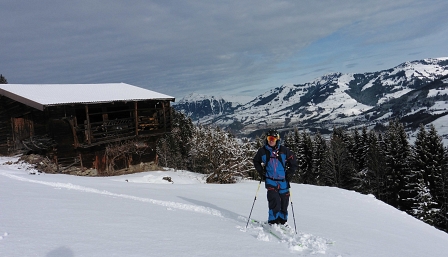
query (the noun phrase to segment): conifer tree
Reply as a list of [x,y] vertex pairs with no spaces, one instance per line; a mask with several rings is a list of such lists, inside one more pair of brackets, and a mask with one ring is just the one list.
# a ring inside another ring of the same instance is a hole
[[366,187],[367,183],[366,184],[368,170],[367,172],[367,156],[369,147],[368,136],[367,128],[363,126],[362,133],[360,136],[359,142],[356,153],[356,157],[357,163],[355,163],[359,179],[359,183],[358,184],[359,188],[357,190],[358,192],[367,193],[371,193],[369,187]]
[[[290,149],[295,155],[297,159],[297,164],[300,165],[300,161],[304,159],[304,156],[302,156],[302,151],[300,150],[301,144],[301,135],[297,127],[294,127],[294,128],[292,136],[292,145]],[[298,166],[298,168],[294,174],[291,180],[291,182],[299,183],[303,183],[301,177],[300,166]]]
[[[352,189],[360,192],[364,190],[362,187],[364,176],[365,178],[365,165],[366,145],[365,138],[359,134],[359,130],[354,130],[351,134],[345,141],[350,154],[350,160],[353,164],[353,168]],[[364,130],[365,136],[368,133]]]
[[[297,140],[296,136],[298,135],[298,131],[297,127],[294,127],[294,130],[290,131],[287,133],[285,135],[282,141],[284,146],[288,147],[294,154],[296,157],[297,159],[298,153],[298,145],[296,144]],[[299,175],[297,170],[296,170],[290,180],[290,182],[300,183]]]
[[296,153],[296,148],[294,138],[294,131],[290,131],[286,133],[282,140],[283,144],[284,145],[289,148],[289,149],[295,153]]
[[409,167],[410,146],[407,140],[407,136],[403,125],[398,122],[395,120],[390,122],[384,138],[384,149],[386,165],[385,187],[386,193],[386,197],[385,202],[399,209],[401,204],[400,195],[401,191],[404,190],[405,182],[404,177],[410,172]]
[[349,143],[349,147],[351,158],[352,158],[354,162],[354,166],[356,170],[356,172],[360,172],[362,169],[362,163],[361,163],[363,147],[361,139],[361,137],[358,130],[356,129],[352,132],[351,139],[352,139]]
[[177,140],[177,144],[180,152],[180,155],[183,160],[179,161],[180,165],[183,169],[189,168],[189,154],[192,142],[194,130],[194,126],[191,118],[185,116],[183,113],[175,111],[172,109],[174,113],[173,118],[173,122],[175,127],[179,129],[173,130],[175,136],[175,140]]
[[1,74],[0,75],[0,84],[8,84],[8,83],[5,77]]
[[[348,133],[341,128],[341,133],[343,143],[347,152],[346,167],[345,174],[344,176],[346,177],[345,182],[346,184],[344,188],[351,190],[359,190],[360,184],[360,175],[357,169],[357,163],[356,158],[360,139],[359,134],[356,130],[354,133]],[[355,142],[355,134],[357,138]]]
[[297,158],[298,164],[298,171],[300,178],[300,183],[311,184],[315,184],[315,178],[312,173],[313,155],[313,147],[311,138],[309,134],[305,131],[303,131],[300,136],[301,139],[299,143]]
[[438,182],[442,180],[442,175],[444,167],[447,165],[446,154],[446,150],[443,145],[442,139],[438,134],[433,124],[431,123],[427,138],[427,162],[426,169],[424,174],[425,178],[429,183],[429,190],[438,198],[440,198],[436,196],[440,195],[439,190]]
[[383,148],[385,156],[386,167],[385,174],[385,179],[384,183],[385,189],[384,201],[389,204],[395,207],[398,207],[398,200],[399,198],[398,193],[400,189],[399,186],[400,185],[399,181],[400,177],[399,171],[396,171],[395,162],[396,158],[399,158],[398,141],[395,130],[394,123],[391,121],[387,130],[384,137]]
[[439,217],[437,221],[437,227],[444,230],[444,231],[448,232],[448,163],[448,149],[444,147],[445,151],[444,159],[445,164],[441,171],[441,178],[437,185],[438,187],[437,199],[436,199],[439,204],[441,211],[440,209]]
[[292,144],[290,148],[289,149],[295,154],[297,161],[297,163],[298,167],[296,172],[291,180],[291,182],[300,183],[304,183],[303,180],[303,175],[302,166],[305,161],[305,158],[302,147],[302,140],[301,133],[299,132],[297,127],[295,127],[293,132],[291,134]]
[[410,157],[410,172],[403,175],[403,179],[405,184],[401,192],[400,196],[402,199],[401,210],[405,211],[410,214],[416,216],[418,211],[418,218],[421,218],[422,214],[420,212],[423,210],[419,210],[423,205],[427,204],[429,191],[425,184],[424,174],[428,160],[427,151],[427,133],[422,123],[420,125]]
[[172,122],[172,130],[170,134],[167,134],[162,138],[158,140],[156,149],[159,159],[160,165],[177,169],[188,169],[191,167],[189,163],[190,160],[189,155],[194,130],[194,126],[190,118],[188,118],[182,113],[177,111],[173,108],[171,108]]
[[328,186],[335,186],[346,189],[351,190],[353,189],[353,184],[352,182],[354,177],[353,172],[354,170],[353,163],[351,160],[349,151],[346,145],[347,137],[343,130],[339,128],[335,128],[329,142],[328,149],[328,153],[326,157],[325,163],[325,167],[331,175],[326,179],[327,183],[332,183]]
[[324,161],[328,152],[328,149],[326,141],[318,131],[314,138],[313,139],[313,154],[312,173],[315,178],[316,185],[326,185],[326,177],[328,177],[324,168]]
[[423,179],[419,179],[418,188],[418,193],[415,198],[414,205],[412,208],[412,215],[430,225],[436,225],[440,212],[440,210],[437,203],[432,196],[430,192]]
[[369,145],[368,132],[366,127],[363,127],[362,130],[361,138],[360,143],[358,150],[358,154],[357,159],[359,159],[359,169],[361,172],[365,172],[367,159],[367,155],[369,147]]
[[301,135],[297,127],[294,128],[293,141],[293,147],[289,149],[298,155],[300,151],[299,148],[300,148],[301,140]]
[[371,194],[375,195],[379,199],[383,200],[384,190],[384,171],[385,167],[384,156],[380,143],[382,139],[381,134],[377,134],[375,131],[371,130],[368,134],[367,144],[368,144],[366,155],[366,166],[362,183],[362,188],[361,192],[367,194]]
[[448,205],[447,168],[448,163],[447,152],[446,148],[443,146],[442,139],[438,134],[433,124],[431,124],[428,134],[428,138],[427,142],[428,146],[428,155],[431,158],[428,162],[427,169],[428,169],[425,173],[428,178],[428,184],[429,190],[434,199],[438,204],[439,208],[441,208],[438,218],[435,225],[443,229],[448,230],[447,224],[448,218]]

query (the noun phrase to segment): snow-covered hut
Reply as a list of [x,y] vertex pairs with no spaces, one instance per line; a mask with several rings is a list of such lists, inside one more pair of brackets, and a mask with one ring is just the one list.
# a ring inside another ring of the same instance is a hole
[[36,152],[44,155],[57,164],[58,170],[66,167],[77,166],[83,169],[96,169],[100,175],[111,169],[118,169],[125,168],[133,164],[155,160],[155,143],[158,138],[171,131],[171,118],[170,103],[176,99],[170,96],[124,83],[106,83],[104,84],[0,84],[0,154],[7,155],[30,152]]

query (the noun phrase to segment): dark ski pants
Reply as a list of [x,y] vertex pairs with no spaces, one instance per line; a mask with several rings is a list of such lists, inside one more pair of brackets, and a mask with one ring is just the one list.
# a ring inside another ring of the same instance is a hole
[[267,189],[267,198],[268,202],[269,212],[268,222],[271,223],[282,223],[282,224],[286,222],[288,218],[288,211],[287,211],[289,203],[289,195],[290,197],[289,189],[280,189],[269,187]]

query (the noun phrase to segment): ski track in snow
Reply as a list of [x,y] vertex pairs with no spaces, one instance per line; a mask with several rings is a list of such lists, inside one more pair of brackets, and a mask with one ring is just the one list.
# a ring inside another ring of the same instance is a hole
[[[297,232],[291,227],[288,229],[282,229],[278,226],[273,226],[269,228],[266,228],[261,225],[254,224],[250,222],[247,228],[240,226],[236,226],[243,232],[248,232],[252,234],[256,239],[260,241],[273,242],[278,242],[287,245],[288,249],[292,252],[299,252],[313,255],[316,254],[325,254],[329,246],[333,245],[335,243],[333,241],[324,238],[301,232]],[[269,229],[271,229],[279,238],[270,234]],[[240,216],[239,219],[247,222],[247,218]]]
[[164,206],[164,207],[177,209],[196,212],[216,216],[223,217],[220,211],[207,207],[195,205],[166,201],[156,200],[148,198],[144,198],[130,195],[113,193],[105,190],[100,190],[92,188],[85,187],[69,183],[49,182],[42,181],[25,178],[18,176],[1,172],[0,174],[9,178],[21,181],[33,183],[40,184],[57,188],[64,188],[66,189],[98,194],[127,199],[144,202],[148,202],[157,205]]

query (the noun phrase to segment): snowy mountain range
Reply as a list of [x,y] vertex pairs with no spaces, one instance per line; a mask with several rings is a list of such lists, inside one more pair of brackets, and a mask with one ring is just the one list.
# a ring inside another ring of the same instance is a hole
[[196,121],[201,120],[204,118],[207,119],[214,116],[218,116],[233,113],[233,110],[245,103],[249,102],[253,98],[249,96],[237,96],[233,95],[225,96],[211,96],[195,93],[191,93],[183,98],[178,102],[174,105],[176,109],[182,111],[182,112]]
[[184,113],[200,124],[215,125],[233,130],[237,134],[247,136],[254,136],[269,128],[276,128],[282,131],[290,130],[295,126],[312,131],[319,130],[322,134],[329,133],[334,126],[352,128],[363,126],[370,128],[386,125],[392,119],[398,119],[409,129],[410,133],[418,127],[420,123],[426,124],[433,123],[438,131],[444,138],[448,140],[448,131],[444,131],[445,118],[448,113],[448,57],[442,58],[433,58],[403,63],[393,68],[386,70],[356,74],[331,73],[304,84],[286,84],[268,91],[247,102],[233,100],[228,101],[221,97],[193,94],[185,97],[175,104],[174,108]]

